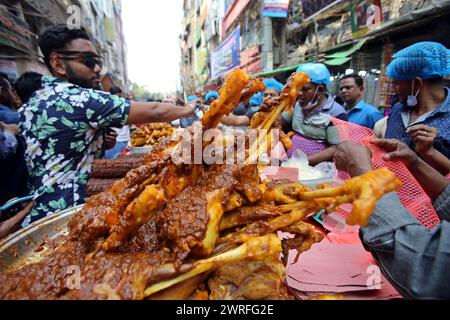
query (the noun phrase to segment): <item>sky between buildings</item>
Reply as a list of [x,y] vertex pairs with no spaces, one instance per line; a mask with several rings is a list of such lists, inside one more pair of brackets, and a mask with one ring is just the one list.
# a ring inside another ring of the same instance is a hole
[[180,86],[180,51],[179,36],[181,32],[183,12],[182,0],[122,0],[124,33],[128,49],[127,55],[128,67],[128,75],[130,80],[142,86],[146,86],[150,92],[159,92],[163,93],[176,91],[178,86]]

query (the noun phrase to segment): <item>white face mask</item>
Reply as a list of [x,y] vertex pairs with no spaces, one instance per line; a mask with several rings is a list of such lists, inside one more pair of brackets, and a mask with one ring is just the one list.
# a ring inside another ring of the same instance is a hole
[[302,108],[307,111],[311,110],[317,106],[318,104],[320,99],[316,99],[317,93],[318,93],[319,87],[317,87],[314,95],[310,102],[305,106],[303,107]]
[[414,96],[414,81],[413,79],[412,86],[411,95],[408,96],[407,101],[406,103],[408,107],[416,107],[418,105],[418,101],[417,97],[420,92],[420,88]]

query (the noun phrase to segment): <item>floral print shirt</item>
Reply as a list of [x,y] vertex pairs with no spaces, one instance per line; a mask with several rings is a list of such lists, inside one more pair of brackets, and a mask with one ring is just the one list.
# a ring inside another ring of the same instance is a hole
[[30,176],[29,183],[36,202],[35,208],[22,224],[24,226],[60,211],[86,202],[86,187],[93,160],[101,156],[103,152],[103,145],[106,129],[112,127],[121,127],[127,123],[130,107],[130,101],[104,92],[83,88],[54,77],[43,77],[42,86],[19,111],[19,126],[21,133],[27,144],[27,149],[25,156]]

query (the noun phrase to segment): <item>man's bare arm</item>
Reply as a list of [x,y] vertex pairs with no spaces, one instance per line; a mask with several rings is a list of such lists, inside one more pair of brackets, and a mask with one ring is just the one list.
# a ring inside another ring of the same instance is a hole
[[248,116],[237,116],[233,114],[230,114],[230,115],[223,118],[221,122],[222,122],[222,124],[229,126],[233,126],[240,127],[238,126],[247,127],[250,125],[250,120]]
[[308,159],[311,166],[315,166],[322,162],[332,162],[337,149],[337,146],[332,146],[328,148],[309,157]]
[[189,107],[182,107],[171,104],[154,102],[138,102],[132,101],[131,104],[129,117],[128,124],[152,123],[159,122],[169,122],[186,117],[190,116],[194,114],[194,110]]

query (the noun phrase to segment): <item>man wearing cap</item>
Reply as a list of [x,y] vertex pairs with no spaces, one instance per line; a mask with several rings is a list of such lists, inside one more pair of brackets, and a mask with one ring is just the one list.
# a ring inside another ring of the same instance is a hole
[[307,63],[302,65],[298,68],[297,72],[304,72],[311,78],[311,82],[303,87],[298,96],[298,101],[295,106],[292,114],[287,113],[283,113],[284,130],[289,131],[292,129],[295,133],[292,139],[293,144],[293,148],[288,151],[288,156],[292,157],[297,150],[301,150],[307,154],[311,165],[315,165],[325,161],[332,161],[336,147],[340,142],[337,130],[331,121],[330,116],[346,121],[348,120],[348,116],[343,106],[336,102],[333,98],[327,91],[326,85],[330,83],[331,74],[325,65],[320,63]]
[[448,166],[450,155],[450,101],[449,88],[443,86],[443,77],[450,74],[450,51],[441,44],[434,42],[420,42],[402,50],[393,56],[395,60],[387,67],[387,76],[393,78],[394,87],[400,102],[393,107],[388,120],[386,138],[400,140],[418,153],[425,161],[444,175],[448,174],[449,170]]
[[210,106],[213,102],[219,98],[219,93],[216,91],[212,91],[214,90],[210,91],[205,95],[205,97],[206,105]]

